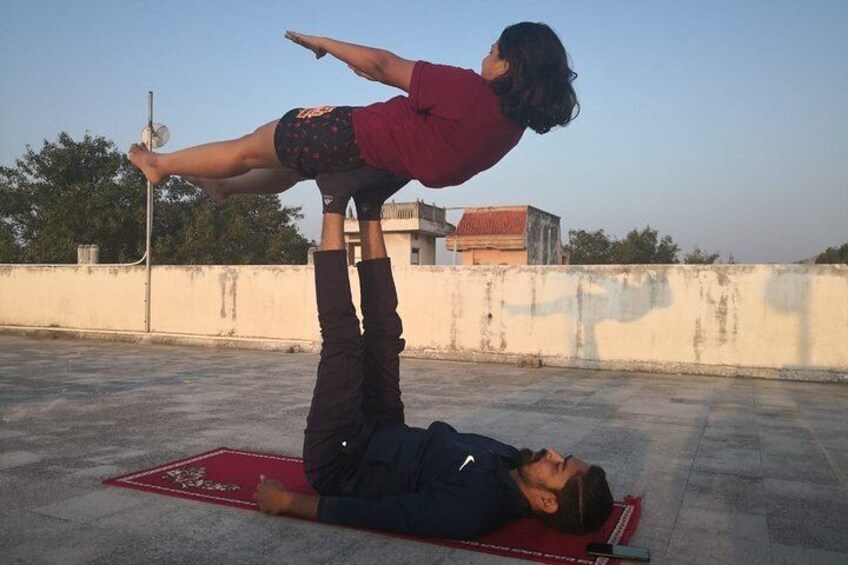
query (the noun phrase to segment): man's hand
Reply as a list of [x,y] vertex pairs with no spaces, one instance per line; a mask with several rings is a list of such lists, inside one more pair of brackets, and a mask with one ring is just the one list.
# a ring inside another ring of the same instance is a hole
[[312,494],[303,494],[294,492],[278,481],[266,479],[265,475],[260,475],[260,482],[254,496],[260,511],[271,514],[288,514],[299,517],[315,520],[318,515],[319,496]]
[[327,50],[321,45],[322,38],[298,33],[291,31],[286,31],[285,36],[286,38],[303,47],[312,50],[318,60],[327,54]]
[[281,483],[275,480],[266,479],[264,475],[260,475],[260,482],[254,495],[254,497],[261,511],[270,514],[279,514],[289,512],[291,501],[290,491]]

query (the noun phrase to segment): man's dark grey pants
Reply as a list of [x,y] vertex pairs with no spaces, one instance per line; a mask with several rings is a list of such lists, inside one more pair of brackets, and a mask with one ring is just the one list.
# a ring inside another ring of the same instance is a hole
[[348,274],[347,255],[346,251],[318,251],[314,255],[316,294],[319,320],[323,342],[311,408],[307,420],[303,453],[305,473],[311,485],[322,495],[353,495],[353,477],[374,431],[382,426],[405,423],[399,383],[399,354],[404,348],[401,320],[397,313],[397,295],[389,258],[364,261],[358,264],[363,322],[362,334],[352,301]]

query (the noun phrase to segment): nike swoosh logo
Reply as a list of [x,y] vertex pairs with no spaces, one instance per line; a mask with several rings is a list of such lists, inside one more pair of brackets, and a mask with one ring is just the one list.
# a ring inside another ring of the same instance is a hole
[[475,462],[475,458],[471,455],[469,455],[464,462],[459,468],[459,471],[463,471],[462,470],[467,464]]

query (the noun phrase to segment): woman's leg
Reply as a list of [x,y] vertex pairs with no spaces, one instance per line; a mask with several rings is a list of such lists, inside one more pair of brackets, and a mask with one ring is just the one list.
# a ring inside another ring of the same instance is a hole
[[273,169],[263,168],[253,169],[243,174],[233,177],[220,179],[197,177],[185,177],[190,183],[203,189],[215,202],[222,203],[231,196],[239,194],[271,194],[284,192],[305,178],[295,171],[287,167],[281,166]]
[[274,121],[260,127],[252,133],[234,140],[211,143],[192,147],[172,153],[153,153],[141,144],[134,144],[129,151],[129,160],[140,169],[151,183],[158,184],[171,175],[182,175],[209,178],[224,178],[236,176],[255,168],[277,168],[281,166],[275,149],[274,136],[278,121]]

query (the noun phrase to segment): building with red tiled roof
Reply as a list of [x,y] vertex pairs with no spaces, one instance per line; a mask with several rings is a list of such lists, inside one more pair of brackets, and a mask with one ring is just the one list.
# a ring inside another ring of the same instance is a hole
[[540,265],[561,264],[562,254],[560,223],[559,217],[530,206],[506,206],[466,208],[455,232],[446,238],[446,247],[449,252],[462,252],[462,265]]

